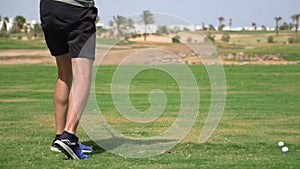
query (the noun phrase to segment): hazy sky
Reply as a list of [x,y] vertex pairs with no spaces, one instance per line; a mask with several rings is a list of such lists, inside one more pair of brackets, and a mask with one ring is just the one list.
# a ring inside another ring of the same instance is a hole
[[[156,12],[165,13],[181,17],[194,24],[200,25],[201,23],[218,25],[218,17],[223,16],[225,20],[224,24],[228,25],[229,18],[232,18],[234,27],[241,26],[250,26],[253,21],[259,26],[263,25],[273,27],[274,25],[274,16],[280,16],[284,19],[280,22],[291,22],[291,16],[300,13],[300,0],[176,0],[178,1],[172,0],[96,0],[96,6],[99,10],[99,14],[101,19],[100,22],[107,23],[111,20],[113,16],[118,15],[129,16],[133,14],[140,13],[144,10],[149,10],[152,12]],[[3,16],[14,17],[17,15],[23,15],[28,20],[33,20],[31,19],[39,20],[39,0],[0,0],[0,15]]]

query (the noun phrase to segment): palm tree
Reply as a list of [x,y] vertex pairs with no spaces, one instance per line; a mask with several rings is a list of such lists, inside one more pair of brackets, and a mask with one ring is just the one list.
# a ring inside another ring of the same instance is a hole
[[20,38],[20,32],[23,28],[24,24],[26,23],[26,19],[22,16],[19,15],[15,17],[15,23],[16,29],[18,33],[18,37],[20,40],[21,36]]
[[277,37],[279,34],[279,21],[282,20],[282,17],[277,17],[273,18],[275,19],[275,23],[276,27],[275,25],[276,33]]
[[9,23],[9,18],[8,17],[4,17],[3,20],[2,19],[0,16],[0,22],[1,20],[3,21],[2,25],[1,32],[7,32],[7,23]]
[[35,24],[34,25],[33,29],[34,33],[34,38],[35,40],[38,36],[38,34],[42,33],[42,28],[40,24],[39,23],[37,23]]
[[110,25],[111,27],[115,27],[117,34],[117,39],[120,39],[121,36],[124,36],[124,30],[127,29],[123,26],[127,23],[127,21],[126,17],[118,15],[117,16],[113,16],[113,21],[110,21]]
[[135,29],[134,23],[135,25],[133,18],[132,20],[131,18],[127,20],[127,26],[130,32],[132,29],[135,33],[136,32]]
[[153,15],[150,11],[146,10],[144,12],[143,10],[143,15],[141,16],[142,18],[142,22],[144,23],[145,27],[144,37],[144,41],[147,41],[147,27],[149,24],[153,24],[155,23]]
[[229,28],[231,31],[232,27],[232,19],[230,17],[229,22]]
[[209,26],[209,31],[216,31],[215,27],[211,24]]
[[224,17],[220,17],[218,18],[219,24],[219,30],[222,31],[224,26],[223,23],[224,19],[225,21]]
[[298,32],[299,22],[299,20],[300,14],[296,14],[292,16],[291,17],[294,23],[295,27],[296,34]]
[[252,28],[253,30],[257,30],[257,26],[255,22],[252,22],[251,26],[252,24]]
[[205,31],[207,30],[207,26],[206,28],[205,23],[202,23],[202,30]]

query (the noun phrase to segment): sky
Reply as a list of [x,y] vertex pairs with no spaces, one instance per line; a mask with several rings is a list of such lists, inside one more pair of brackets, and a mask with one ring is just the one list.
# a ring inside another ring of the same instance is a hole
[[[285,22],[289,23],[292,22],[291,16],[295,14],[300,14],[300,4],[299,0],[176,0],[178,1],[172,0],[95,0],[96,6],[99,10],[100,22],[106,24],[116,15],[129,16],[136,14],[142,14],[142,11],[147,10],[151,11],[153,13],[161,13],[168,14],[182,18],[188,22],[193,24],[200,25],[205,22],[206,26],[210,24],[218,26],[218,17],[222,17],[226,20],[223,22],[226,26],[231,18],[233,27],[250,27],[253,22],[259,26],[263,25],[269,27],[274,27],[275,23],[274,18],[278,16],[282,17],[281,23]],[[13,18],[18,15],[22,15],[28,20],[35,20],[39,21],[39,0],[0,0],[0,15],[3,17],[7,16]]]

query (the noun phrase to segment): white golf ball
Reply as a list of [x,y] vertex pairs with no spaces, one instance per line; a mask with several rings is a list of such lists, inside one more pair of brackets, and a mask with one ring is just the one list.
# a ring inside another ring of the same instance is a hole
[[282,147],[283,145],[284,147],[284,142],[283,141],[279,141],[278,144],[278,146]]
[[282,152],[288,152],[289,151],[288,147],[284,146],[286,147],[282,147]]

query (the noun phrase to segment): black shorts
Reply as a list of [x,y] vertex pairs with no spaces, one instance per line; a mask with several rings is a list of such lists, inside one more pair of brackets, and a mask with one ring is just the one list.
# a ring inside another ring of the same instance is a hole
[[44,32],[46,42],[48,47],[50,51],[53,56],[64,55],[62,54],[70,53],[73,58],[88,58],[94,61],[95,57],[95,31],[96,33],[95,21],[98,13],[97,8],[93,7],[80,7],[61,2],[54,1],[50,0],[40,0],[40,11],[41,25]]

